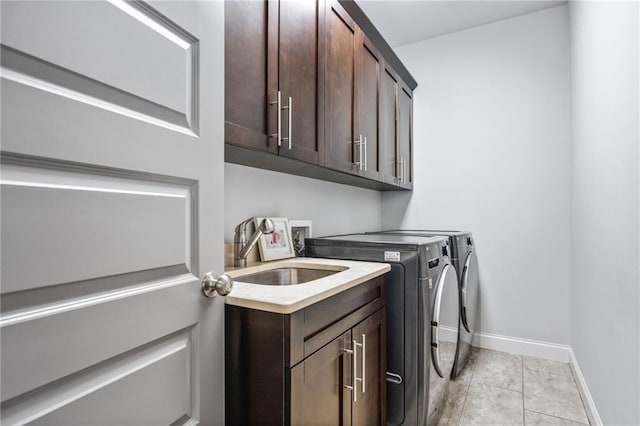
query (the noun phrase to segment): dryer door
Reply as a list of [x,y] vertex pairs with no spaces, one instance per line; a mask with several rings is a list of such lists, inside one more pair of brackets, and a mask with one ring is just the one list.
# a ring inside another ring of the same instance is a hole
[[458,331],[459,305],[459,295],[457,275],[455,269],[451,264],[446,264],[443,269],[434,290],[432,300],[433,304],[431,324],[431,342],[432,360],[435,369],[440,377],[449,377],[454,362],[457,343]]
[[477,317],[478,296],[479,280],[477,259],[474,251],[470,251],[466,257],[462,273],[461,290],[461,316],[463,325],[469,333],[473,333],[475,328],[475,324]]

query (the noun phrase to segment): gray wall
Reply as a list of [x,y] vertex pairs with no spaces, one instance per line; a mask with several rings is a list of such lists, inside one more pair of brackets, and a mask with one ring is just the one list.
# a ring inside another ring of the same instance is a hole
[[396,48],[397,52],[419,83],[414,100],[415,128],[415,187],[413,194],[383,193],[382,223],[385,228],[402,227],[464,229],[473,230],[477,245],[481,282],[481,332],[567,344],[570,336],[569,300],[570,198],[570,74],[567,5]]
[[576,357],[604,424],[640,424],[640,333],[639,218],[639,109],[638,24],[640,11],[637,3],[571,2],[573,143],[572,154],[573,161],[572,236],[571,341]]
[[233,242],[233,230],[236,224],[250,216],[264,216],[287,217],[291,219],[308,219],[313,221],[313,236],[320,236],[341,233],[369,231],[380,229],[381,196],[380,192],[338,184],[243,166],[225,163],[225,242]]

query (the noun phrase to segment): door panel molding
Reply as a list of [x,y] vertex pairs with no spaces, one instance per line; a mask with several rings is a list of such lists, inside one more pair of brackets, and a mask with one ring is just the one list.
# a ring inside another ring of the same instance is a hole
[[6,46],[1,46],[2,66],[0,74],[2,79],[77,101],[92,106],[187,134],[197,135],[195,124],[196,117],[164,106],[98,81],[86,77]]
[[[3,50],[2,67],[12,71],[2,76],[41,89],[140,119],[146,117],[197,133],[199,80],[198,70],[199,42],[194,36],[154,9],[142,2],[126,2],[119,0],[88,5],[60,2],[16,3],[3,8],[3,45],[11,47]],[[33,38],[22,36],[24,32],[34,34]],[[46,42],[46,35],[56,34]]]
[[3,294],[36,288],[183,264],[191,271],[197,254],[196,234],[193,229],[194,185],[187,186],[172,184],[147,184],[139,172],[138,179],[103,177],[86,170],[82,173],[59,170],[53,174],[32,167],[11,166],[3,168],[1,183],[3,188],[2,227],[9,241],[21,241],[20,244],[3,245],[2,270]]
[[[55,291],[47,287],[2,295],[2,313],[0,317],[0,328],[19,324],[25,322],[44,318],[119,300],[129,297],[143,294],[189,283],[195,279],[194,275],[188,272],[182,263],[171,267],[120,275],[73,283],[58,287]],[[144,281],[142,277],[150,273],[163,273],[160,279]],[[86,287],[98,287],[103,291],[97,292],[87,292]],[[46,300],[51,296],[61,299],[52,301]],[[59,287],[67,287],[66,291],[61,292]],[[105,287],[115,287],[105,291]],[[74,298],[74,293],[81,293]]]
[[[144,370],[156,367],[167,367],[158,365],[172,358],[179,358],[174,361],[181,364],[182,371],[173,371],[175,379],[185,380],[183,387],[159,379],[156,389],[145,388],[146,392],[166,397],[173,392],[182,391],[182,401],[176,401],[176,396],[158,401],[163,403],[143,415],[153,422],[151,416],[156,417],[157,422],[158,411],[165,415],[169,411],[182,410],[169,419],[165,418],[166,424],[184,415],[191,416],[192,412],[191,389],[193,385],[192,380],[194,366],[191,355],[194,337],[193,328],[189,327],[145,345],[120,356],[99,363],[77,373],[36,389],[26,395],[3,402],[1,418],[3,424],[22,424],[35,421],[75,403],[88,398],[111,386],[117,385],[119,381],[130,379]],[[95,415],[93,406],[91,410],[84,409],[85,413]],[[106,409],[113,412],[116,407],[112,406]],[[144,411],[144,407],[137,407],[136,411]],[[80,420],[90,423],[91,419],[85,418]],[[52,421],[51,417],[45,423]],[[112,414],[118,416],[117,412]]]
[[100,300],[78,301],[72,310],[45,313],[51,314],[27,321],[20,321],[1,327],[3,354],[1,361],[2,372],[2,398],[6,400],[65,377],[153,341],[199,323],[199,311],[177,311],[176,306],[189,306],[201,303],[203,298],[200,291],[200,279],[184,279],[163,286],[147,287],[141,291],[107,296]]

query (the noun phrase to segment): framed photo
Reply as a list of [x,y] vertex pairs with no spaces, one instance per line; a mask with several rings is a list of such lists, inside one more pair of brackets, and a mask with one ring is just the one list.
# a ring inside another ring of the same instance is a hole
[[[262,261],[269,261],[287,258],[295,257],[291,233],[291,229],[287,218],[270,218],[274,221],[275,229],[271,234],[265,234],[260,237],[258,243],[260,254]],[[265,218],[257,216],[254,220],[254,224],[258,226],[260,222]]]
[[290,220],[289,222],[291,230],[294,250],[296,255],[300,257],[305,255],[305,238],[312,238],[312,220]]

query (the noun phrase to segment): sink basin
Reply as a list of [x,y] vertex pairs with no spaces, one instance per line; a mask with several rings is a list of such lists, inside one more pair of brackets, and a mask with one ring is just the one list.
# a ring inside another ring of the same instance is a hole
[[346,269],[333,270],[306,268],[284,267],[235,277],[234,279],[237,281],[254,284],[269,285],[295,285],[305,283],[332,275]]

